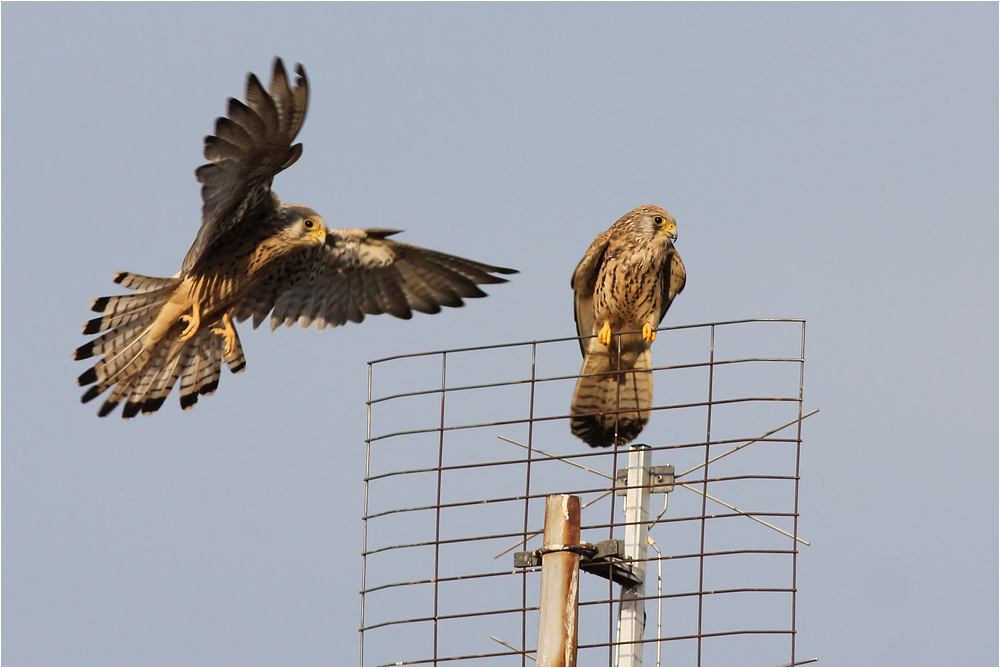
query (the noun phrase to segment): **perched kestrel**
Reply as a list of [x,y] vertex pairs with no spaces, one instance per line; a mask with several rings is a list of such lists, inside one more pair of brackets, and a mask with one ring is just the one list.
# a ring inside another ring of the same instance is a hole
[[282,61],[276,58],[268,91],[252,73],[247,77],[246,104],[230,98],[227,117],[217,118],[214,135],[206,137],[204,155],[210,161],[195,171],[202,188],[202,224],[178,274],[170,278],[152,278],[120,271],[113,280],[136,293],[95,299],[91,310],[103,314],[84,325],[83,334],[101,334],[73,352],[74,359],[101,358],[77,379],[80,386],[92,385],[81,398],[85,403],[111,389],[98,414],[104,417],[124,400],[123,418],[157,411],[179,379],[180,407],[187,409],[218,387],[222,360],[234,374],[246,368],[244,354],[233,323],[252,317],[255,329],[271,312],[271,326],[316,323],[318,328],[362,321],[365,315],[387,313],[408,320],[414,311],[437,314],[442,306],[461,307],[463,298],[487,296],[476,285],[506,282],[496,274],[510,274],[514,271],[388,240],[398,229],[329,229],[323,219],[309,207],[281,203],[271,189],[273,177],[296,162],[302,152],[302,144],[292,144],[303,123],[308,101],[308,84],[303,67],[297,66],[295,88],[290,86]]
[[673,244],[677,237],[675,218],[661,208],[649,205],[632,210],[595,239],[574,272],[572,283],[577,331],[580,338],[580,345],[584,360],[571,405],[571,425],[573,433],[594,448],[627,444],[637,437],[647,423],[652,402],[652,365],[650,345],[656,338],[656,329],[676,296],[683,290],[686,278],[685,268]]

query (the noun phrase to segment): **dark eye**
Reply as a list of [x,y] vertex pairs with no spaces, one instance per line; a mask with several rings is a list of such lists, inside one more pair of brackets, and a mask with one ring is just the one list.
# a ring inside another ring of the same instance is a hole
[[663,218],[660,216],[656,216],[654,219],[655,223],[658,225],[664,224],[663,223]]
[[307,230],[311,230],[315,228],[316,226],[316,222],[311,219],[307,219],[303,222],[304,226]]

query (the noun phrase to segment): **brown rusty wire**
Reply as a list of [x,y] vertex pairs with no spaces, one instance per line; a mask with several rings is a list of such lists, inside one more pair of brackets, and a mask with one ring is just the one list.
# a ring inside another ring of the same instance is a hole
[[[370,362],[362,562],[361,663],[380,645],[372,634],[382,629],[418,629],[430,625],[430,655],[408,656],[408,643],[394,643],[393,665],[437,664],[490,659],[512,659],[524,667],[535,650],[527,645],[533,641],[537,614],[537,568],[505,569],[496,566],[511,564],[509,552],[506,563],[471,565],[464,572],[454,573],[442,570],[442,549],[491,541],[513,541],[514,549],[524,549],[541,531],[538,503],[554,491],[533,486],[532,469],[569,462],[610,463],[610,472],[618,471],[629,448],[602,450],[578,449],[568,454],[540,454],[534,446],[537,426],[569,419],[565,412],[539,411],[537,389],[551,383],[575,381],[576,375],[538,375],[540,350],[578,341],[571,337],[391,356]],[[703,329],[710,335],[706,359],[655,367],[656,379],[681,370],[702,369],[708,373],[708,395],[704,400],[655,405],[653,412],[705,410],[706,421],[703,441],[650,445],[651,452],[662,457],[703,448],[702,464],[678,475],[674,495],[680,486],[700,489],[700,512],[668,514],[650,521],[655,527],[698,525],[698,550],[650,556],[646,563],[697,563],[697,587],[657,594],[647,579],[645,601],[697,600],[696,632],[656,637],[648,622],[643,643],[695,643],[698,666],[704,663],[703,649],[718,639],[751,636],[787,637],[789,664],[796,664],[795,652],[800,464],[803,416],[803,388],[806,321],[798,319],[751,319],[662,328],[659,333]],[[790,597],[790,616],[787,628],[706,630],[706,601],[755,593]],[[798,418],[780,428],[795,426],[795,438],[769,432],[760,438],[712,438],[713,409],[739,405],[754,406],[787,402],[796,403]],[[721,330],[764,323],[801,326],[798,355],[717,358],[716,333]],[[713,396],[716,369],[749,364],[798,365],[798,389],[783,396]],[[790,586],[706,588],[706,564],[719,559],[738,559],[752,555],[790,560]],[[750,516],[791,521],[791,547],[711,549],[706,543],[715,523]],[[528,348],[531,357],[526,371],[514,380],[449,385],[449,360],[461,353],[491,354],[497,350]],[[469,396],[492,388],[528,386],[528,406],[521,418],[448,423],[448,396]],[[448,464],[445,443],[447,434],[469,434],[520,426],[526,428],[525,456]],[[751,484],[769,482],[794,486],[789,509],[752,508],[748,510],[717,512],[710,505],[709,486],[727,483]],[[518,618],[520,648],[497,638],[492,639],[509,649],[498,651],[486,635],[482,653],[450,652],[442,648],[455,645],[441,624],[459,621],[499,619],[514,615]],[[794,447],[794,474],[729,472],[712,475],[710,469],[718,459],[752,443]],[[452,499],[446,498],[449,482],[457,474],[504,468],[523,470],[523,493]],[[372,408],[392,407],[395,400],[439,396],[437,426],[379,432]],[[392,377],[392,365],[405,359],[440,357],[439,387],[377,394],[374,387],[383,374]],[[397,468],[372,468],[372,450],[424,435],[436,435],[436,465]],[[579,650],[607,651],[607,665],[614,663],[616,606],[623,600],[610,580],[579,599],[581,609],[607,610],[606,639],[585,637],[582,623]],[[503,583],[511,578],[520,578],[520,606],[497,605],[482,597],[457,611],[441,587],[461,582]],[[616,537],[625,526],[614,491],[623,489],[611,479],[558,492],[594,496],[608,505],[605,521],[583,523],[581,531]],[[420,473],[435,476],[433,502],[369,509],[379,493],[372,485],[399,486]],[[369,544],[373,526],[390,518],[418,517],[433,513],[433,534],[420,539]],[[389,559],[389,566],[408,564],[414,550],[432,549],[433,567],[427,577],[373,580],[370,558]],[[394,606],[373,603],[372,595],[391,595],[394,602],[419,599],[417,592],[432,588],[431,606],[426,614],[394,616]],[[467,535],[449,536],[443,532],[443,512],[479,512],[483,517]],[[522,504],[518,529],[500,530],[491,521],[491,507],[500,512],[509,504]],[[720,446],[736,446],[722,455],[715,454]],[[698,476],[682,477],[698,470]]]

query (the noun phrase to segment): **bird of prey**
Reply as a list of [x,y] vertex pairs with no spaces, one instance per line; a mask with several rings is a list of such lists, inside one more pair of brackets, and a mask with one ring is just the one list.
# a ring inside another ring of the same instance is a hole
[[243,351],[234,324],[252,317],[255,328],[271,313],[271,328],[298,322],[305,328],[315,321],[319,329],[362,321],[365,315],[387,313],[408,320],[414,311],[437,314],[442,306],[459,307],[465,298],[487,296],[477,285],[506,282],[499,275],[517,272],[389,240],[398,229],[329,229],[322,217],[309,207],[281,203],[271,189],[274,176],[298,161],[303,145],[293,143],[304,121],[308,99],[308,81],[300,64],[292,87],[281,60],[275,59],[270,85],[266,90],[253,73],[247,77],[246,103],[230,98],[227,116],[216,119],[215,134],[206,137],[204,154],[209,162],[196,170],[203,201],[201,227],[176,276],[161,279],[119,271],[113,281],[135,293],[94,299],[91,310],[102,314],[83,325],[84,335],[100,334],[74,351],[73,359],[100,358],[77,379],[80,386],[91,386],[81,397],[85,403],[111,390],[97,415],[105,416],[124,400],[123,418],[157,411],[178,381],[181,408],[187,409],[217,388],[223,360],[234,374],[246,368]]
[[571,405],[571,427],[574,434],[594,448],[627,444],[636,438],[648,422],[652,399],[652,366],[650,345],[656,338],[656,329],[676,296],[683,290],[686,278],[685,268],[673,243],[677,237],[675,218],[660,207],[649,205],[632,210],[595,239],[574,272],[571,283],[574,293],[575,317],[581,350],[584,360]]

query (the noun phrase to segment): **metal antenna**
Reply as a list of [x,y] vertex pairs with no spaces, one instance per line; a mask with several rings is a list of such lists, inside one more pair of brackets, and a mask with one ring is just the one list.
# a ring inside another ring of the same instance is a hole
[[[539,636],[542,558],[551,557],[579,564],[576,650],[580,663],[639,666],[654,659],[644,646],[655,642],[655,663],[802,665],[796,658],[796,569],[799,547],[808,544],[799,534],[798,494],[803,420],[819,411],[803,411],[805,321],[797,319],[750,319],[661,328],[653,354],[664,365],[652,369],[657,398],[640,444],[591,450],[569,434],[567,409],[579,362],[578,338],[570,337],[400,355],[369,362],[362,566],[361,661],[363,665],[463,664],[542,665],[550,655]],[[580,537],[544,544],[541,539],[547,497],[578,496]],[[655,601],[656,625],[646,623],[646,606]],[[652,495],[663,493],[663,510],[650,510]]]

